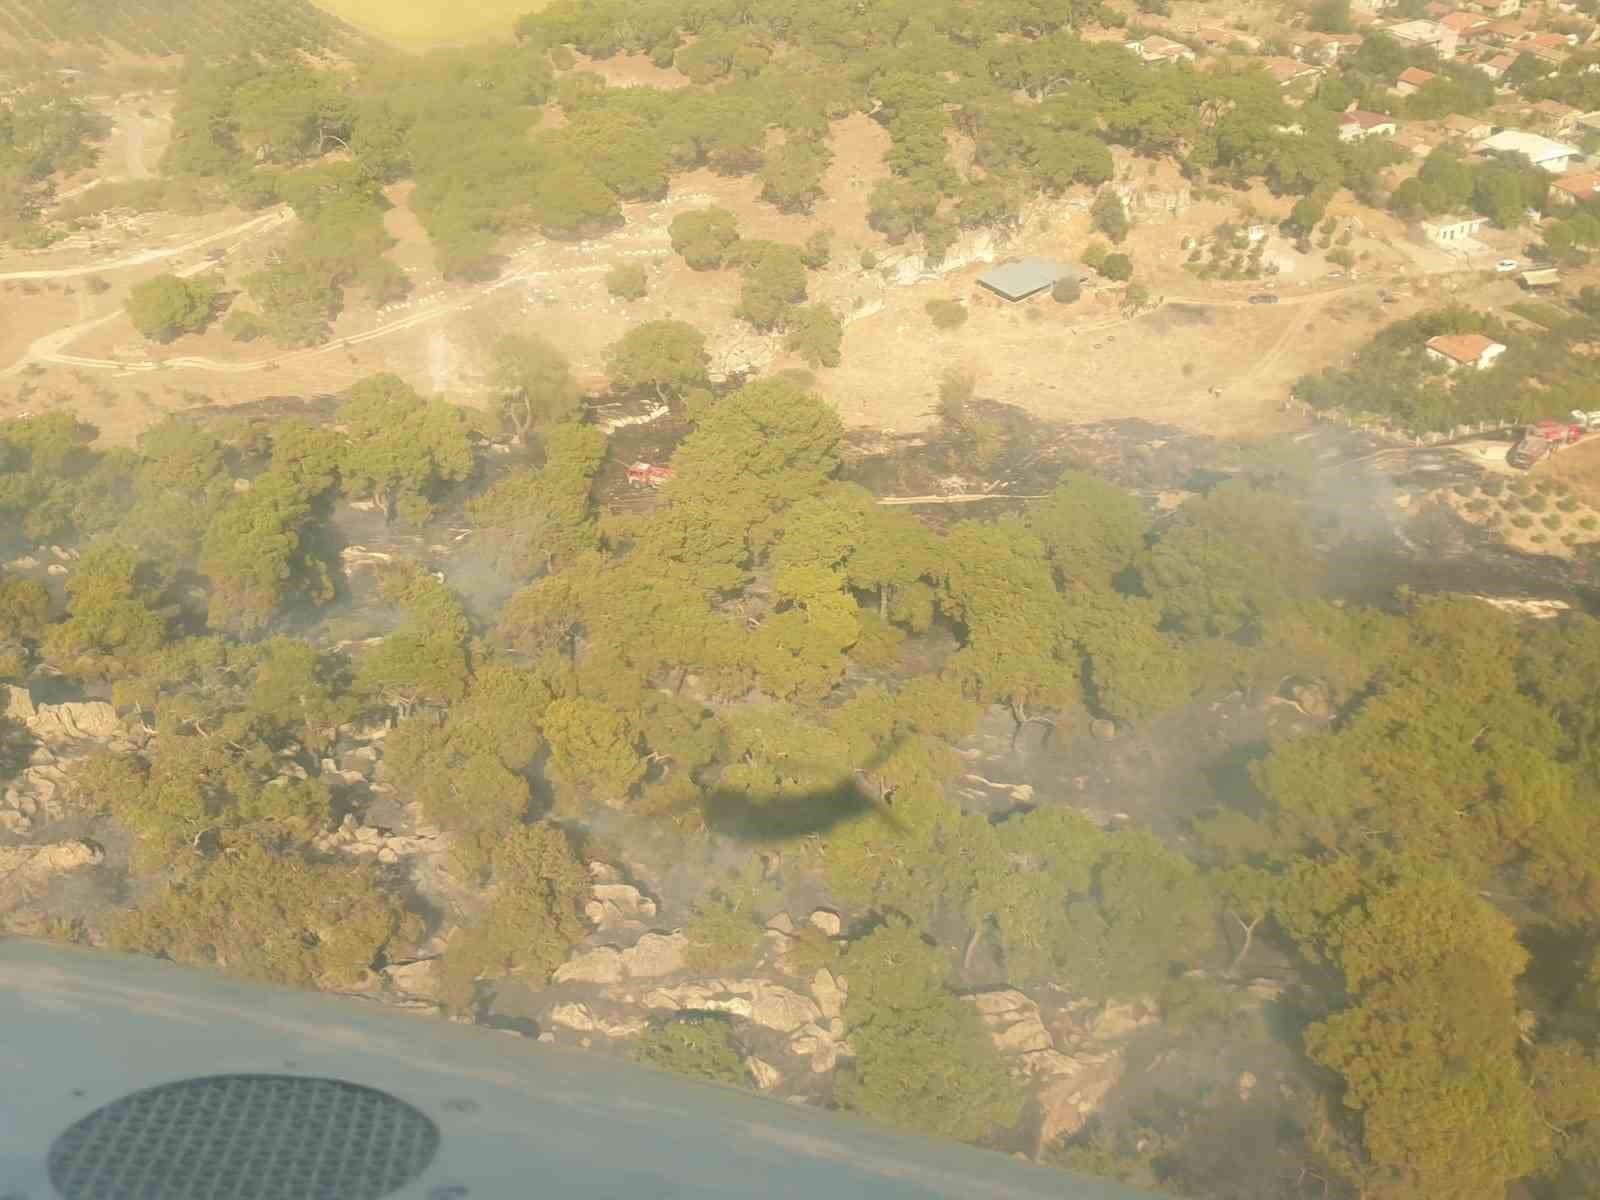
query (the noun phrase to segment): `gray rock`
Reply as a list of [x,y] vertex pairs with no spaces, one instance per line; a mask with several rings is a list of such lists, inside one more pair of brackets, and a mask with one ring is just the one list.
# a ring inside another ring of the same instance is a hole
[[55,876],[99,864],[104,861],[103,851],[88,843],[80,841],[68,841],[40,846],[0,847],[0,912],[12,909],[29,902],[38,896]]
[[626,1038],[638,1036],[649,1026],[646,1018],[631,1018],[613,1022],[594,1012],[587,1005],[575,1003],[557,1005],[550,1013],[550,1023],[581,1033],[598,1033],[610,1038]]
[[758,1089],[769,1090],[782,1083],[783,1077],[777,1068],[761,1059],[753,1056],[745,1060],[744,1065]]
[[557,968],[553,975],[553,983],[592,983],[607,984],[619,982],[624,976],[623,953],[612,947],[601,947],[573,957]]
[[712,984],[686,984],[668,988],[656,988],[644,994],[643,1003],[648,1008],[660,1010],[722,1012],[747,1019],[751,1018],[753,1011],[752,1001],[745,996],[731,995],[716,981]]
[[634,946],[621,952],[622,967],[629,978],[656,978],[672,974],[684,968],[687,948],[687,937],[679,931],[671,934],[646,933]]
[[782,986],[762,982],[757,986],[752,1005],[751,1018],[758,1025],[781,1032],[790,1032],[804,1025],[819,1021],[823,1015],[817,1004],[808,998]]
[[840,915],[832,910],[819,908],[811,913],[808,919],[811,925],[830,937],[838,937],[842,931],[842,921]]
[[845,990],[828,968],[821,968],[814,975],[811,984],[811,992],[822,1015],[830,1019],[840,1017],[845,999]]
[[773,916],[766,924],[766,929],[787,935],[794,935],[797,931],[796,925],[788,913],[781,911]]
[[413,962],[391,966],[384,970],[383,975],[394,989],[403,994],[428,999],[436,999],[438,994],[438,981],[432,960],[420,960]]

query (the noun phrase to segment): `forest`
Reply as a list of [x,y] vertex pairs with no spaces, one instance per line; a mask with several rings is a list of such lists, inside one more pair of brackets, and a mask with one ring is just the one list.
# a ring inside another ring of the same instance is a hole
[[[374,373],[321,402],[189,407],[119,447],[62,406],[0,422],[0,780],[20,779],[51,752],[16,714],[48,700],[109,705],[116,730],[56,762],[64,781],[29,836],[89,838],[101,849],[93,897],[20,932],[151,955],[258,981],[369,995],[398,968],[429,973],[439,1013],[489,1025],[512,993],[555,991],[561,970],[596,949],[595,881],[657,872],[652,925],[684,939],[680,978],[733,980],[783,940],[785,979],[835,979],[839,1029],[803,1070],[810,1098],[866,1119],[1198,1200],[1584,1198],[1600,1173],[1600,622],[1579,608],[1540,622],[1419,582],[1375,590],[1358,577],[1372,522],[1312,445],[1225,443],[1167,490],[1073,458],[1029,496],[965,507],[882,504],[900,462],[871,463],[809,371],[714,379],[702,331],[673,318],[637,324],[607,350],[605,392],[581,388],[564,348],[519,328],[493,342],[483,407]],[[964,229],[1016,227],[1028,200],[1110,180],[1113,148],[1171,160],[1206,187],[1266,181],[1307,240],[1340,187],[1371,200],[1393,148],[1338,140],[1337,115],[1422,59],[1374,37],[1297,110],[1260,65],[1153,68],[1079,26],[1127,21],[1089,0],[554,0],[498,45],[405,58],[375,52],[296,4],[244,7],[288,16],[245,57],[193,54],[181,75],[163,178],[96,188],[74,207],[294,209],[289,241],[231,297],[212,275],[153,275],[125,297],[134,328],[157,342],[208,328],[294,347],[324,344],[351,288],[383,306],[411,286],[387,254],[384,188],[403,179],[445,277],[492,279],[515,235],[582,240],[694,168],[759,179],[763,204],[802,213],[818,200],[834,120],[865,113],[888,133],[890,175],[869,194],[872,228],[937,262]],[[1546,334],[1454,306],[1389,325],[1344,365],[1306,376],[1295,391],[1309,406],[1380,413],[1418,431],[1599,407],[1589,360],[1599,300]],[[996,1039],[984,1005],[1013,990],[1105,1013],[1144,1011],[1134,1066],[1088,1122],[1046,1134],[1035,1084]],[[732,211],[709,207],[671,220],[670,247],[694,271],[738,273],[738,317],[818,367],[838,363],[841,321],[808,290],[834,248],[749,237]],[[44,217],[56,177],[84,164],[105,126],[46,72],[23,77],[0,111],[0,234],[29,247],[66,233]],[[1076,780],[972,796],[973,754],[998,740],[1008,753],[1090,757],[1094,746],[1126,746],[1138,773],[1178,764],[1152,820],[1078,804]],[[613,1050],[701,1079],[764,1090],[750,1019],[677,1007],[614,1039]],[[1405,214],[1473,207],[1507,224],[1544,194],[1516,162],[1470,167],[1440,151],[1392,203]],[[967,479],[1034,450],[955,372],[930,400],[940,471]],[[658,491],[623,487],[630,445],[598,420],[601,403],[667,408],[670,477]],[[404,822],[446,848],[426,888],[410,861],[343,854],[340,835]],[[1509,346],[1493,370],[1447,380],[1420,351],[1428,336],[1482,330]],[[679,90],[610,87],[575,58],[641,54],[691,81]],[[1475,112],[1486,101],[1475,79],[1448,70],[1407,104]],[[1585,207],[1546,231],[1552,252],[1581,260],[1600,219]],[[158,50],[213,30],[199,18],[142,32]],[[1092,225],[1120,246],[1129,215],[1108,191]],[[1096,240],[1097,271],[1126,282],[1134,258]],[[49,7],[70,34],[93,18],[80,2]],[[623,265],[606,278],[619,298],[646,286]],[[932,322],[964,320],[961,304],[933,300]],[[971,139],[972,164],[953,161],[950,131]],[[21,810],[2,809],[7,850]]]
[[[326,757],[353,726],[386,722],[378,775],[449,836],[451,876],[483,897],[438,964],[442,1003],[463,1016],[482,1011],[506,979],[546,980],[579,943],[597,820],[687,855],[715,846],[744,864],[713,875],[681,914],[694,970],[726,973],[750,964],[766,917],[795,888],[817,889],[849,919],[843,936],[803,941],[805,958],[849,976],[848,1041],[832,1102],[876,1120],[1001,1148],[1013,1146],[1024,1098],[960,993],[979,960],[1014,987],[1051,983],[1093,999],[1150,997],[1173,1044],[1272,1041],[1297,1064],[1271,1109],[1172,1096],[1047,1148],[1048,1160],[1194,1196],[1284,1195],[1291,1176],[1348,1196],[1499,1196],[1517,1179],[1550,1196],[1585,1195],[1600,1125],[1600,1064],[1594,1059],[1600,622],[1580,614],[1526,626],[1474,599],[1401,593],[1377,608],[1344,601],[1327,582],[1342,531],[1301,462],[1266,452],[1159,520],[1123,488],[1069,469],[1049,496],[997,516],[928,524],[850,481],[841,426],[828,405],[791,376],[708,390],[683,364],[632,362],[632,387],[671,387],[689,425],[658,501],[615,508],[596,500],[608,449],[547,346],[537,375],[505,382],[498,414],[465,410],[378,375],[345,392],[333,420],[171,417],[129,450],[96,450],[91,429],[62,413],[0,425],[0,507],[16,548],[49,542],[77,554],[62,583],[13,568],[0,583],[0,670],[14,683],[50,677],[112,702],[133,736],[75,764],[72,803],[132,836],[125,901],[54,932],[277,982],[340,988],[407,954],[442,918],[391,870],[341,861],[312,844],[361,802]],[[1015,738],[1064,738],[1094,721],[1133,731],[1227,692],[1274,696],[1288,679],[1315,686],[1330,716],[1323,727],[1253,745],[1228,801],[1164,831],[1089,821],[1058,796],[996,810],[964,807],[953,790],[961,745],[987,713],[1005,713]],[[401,529],[447,518],[503,587],[462,591],[418,561],[384,561],[367,583],[341,569],[337,516],[354,504]],[[643,1059],[710,1078],[740,1081],[737,1025],[692,1018],[661,1023],[639,1043]],[[1218,1138],[1267,1110],[1275,1132],[1253,1174],[1217,1162]],[[1250,965],[1267,954],[1297,985],[1270,1022],[1241,1003]],[[775,880],[756,868],[774,850],[786,864]],[[507,466],[490,446],[529,443]]]

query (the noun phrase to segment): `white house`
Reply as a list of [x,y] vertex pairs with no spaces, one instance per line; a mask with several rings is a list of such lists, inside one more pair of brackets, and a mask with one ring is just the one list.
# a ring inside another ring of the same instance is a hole
[[1343,114],[1338,125],[1338,135],[1340,140],[1345,142],[1358,141],[1370,136],[1392,136],[1397,130],[1395,119],[1387,115],[1359,110],[1352,110]]
[[1425,349],[1429,358],[1443,364],[1450,371],[1464,366],[1479,370],[1488,369],[1505,352],[1506,346],[1480,334],[1451,334],[1437,336],[1425,342]]
[[1399,23],[1383,31],[1406,46],[1432,49],[1443,59],[1454,58],[1459,42],[1459,34],[1453,29],[1434,21],[1418,19]]
[[1157,34],[1150,34],[1141,39],[1124,43],[1125,47],[1133,51],[1146,63],[1192,61],[1196,58],[1195,52],[1186,45]]
[[1584,155],[1579,148],[1536,134],[1515,130],[1503,130],[1478,143],[1477,150],[1482,153],[1516,153],[1524,156],[1535,165],[1553,174],[1564,174],[1574,159],[1581,159]]
[[1471,239],[1488,223],[1488,217],[1473,214],[1441,217],[1433,220],[1426,220],[1421,223],[1424,234],[1431,241],[1441,244],[1449,244]]

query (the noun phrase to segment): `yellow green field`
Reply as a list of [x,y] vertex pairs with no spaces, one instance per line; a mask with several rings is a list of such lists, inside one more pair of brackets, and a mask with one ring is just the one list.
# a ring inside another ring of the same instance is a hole
[[520,16],[541,6],[541,0],[313,0],[318,6],[358,29],[400,48],[417,51],[434,47],[510,37],[511,28]]

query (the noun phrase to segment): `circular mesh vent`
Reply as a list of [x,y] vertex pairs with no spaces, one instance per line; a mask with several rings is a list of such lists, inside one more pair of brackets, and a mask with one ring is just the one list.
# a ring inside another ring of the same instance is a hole
[[435,1122],[411,1106],[380,1091],[335,1080],[263,1075],[225,1075],[180,1081],[134,1093],[90,1113],[56,1138],[48,1158],[50,1178],[65,1200],[377,1200],[417,1178],[433,1159],[441,1138]]

